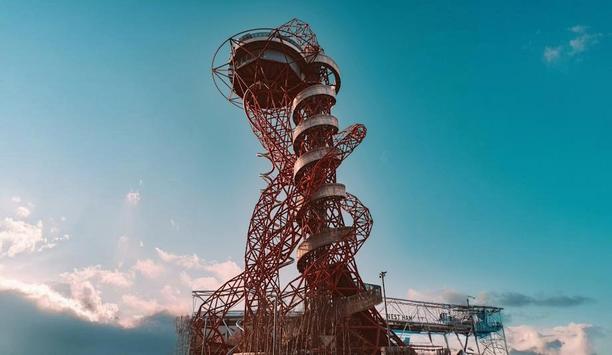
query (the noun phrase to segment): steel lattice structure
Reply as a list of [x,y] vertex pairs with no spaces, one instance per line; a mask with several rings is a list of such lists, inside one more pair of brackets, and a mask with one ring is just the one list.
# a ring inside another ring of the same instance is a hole
[[[194,354],[226,354],[230,353],[275,354],[378,354],[387,343],[397,348],[403,344],[393,332],[388,338],[384,320],[374,306],[381,301],[380,289],[365,285],[359,275],[354,257],[370,234],[373,221],[368,209],[336,179],[336,169],[366,137],[366,127],[358,123],[340,131],[337,118],[331,114],[340,86],[340,71],[333,59],[325,55],[309,25],[296,18],[277,28],[263,28],[246,31],[231,37],[221,45],[214,56],[212,69],[215,85],[230,102],[244,110],[253,131],[265,150],[261,155],[272,163],[272,170],[261,176],[268,182],[256,205],[248,228],[244,271],[204,298],[191,323],[190,351]],[[241,331],[229,334],[223,324],[229,310],[244,305],[244,317],[239,325]],[[282,286],[279,280],[279,269],[293,261],[294,251],[299,276]]]

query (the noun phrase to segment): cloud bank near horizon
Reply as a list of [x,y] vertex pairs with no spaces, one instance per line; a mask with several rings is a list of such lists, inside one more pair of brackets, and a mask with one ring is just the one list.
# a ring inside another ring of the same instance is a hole
[[[532,306],[564,308],[569,307],[573,307],[595,302],[592,298],[581,295],[575,295],[571,296],[563,295],[546,295],[537,297],[524,294],[519,292],[512,291],[510,292],[480,292],[475,298],[474,303],[477,304],[506,307],[515,307],[515,308]],[[472,297],[472,295],[451,289],[447,289],[424,291],[409,289],[407,293],[407,298],[414,300],[456,304],[465,304],[468,297]]]
[[[0,330],[5,336],[0,338],[0,347],[8,354],[40,354],[59,353],[68,355],[85,353],[92,354],[113,354],[118,353],[141,354],[170,354],[175,346],[175,316],[162,311],[143,318],[133,328],[126,328],[113,324],[89,321],[66,310],[57,312],[42,311],[18,293],[4,290],[0,294],[0,309],[4,310],[3,316],[5,320],[0,326]],[[548,328],[541,328],[525,325],[507,327],[506,332],[511,355],[593,355],[593,340],[602,334],[601,329],[587,324],[570,323],[566,325]],[[30,340],[35,334],[37,338],[36,343]]]
[[[115,265],[87,264],[58,272],[53,256],[68,250],[63,247],[75,240],[64,232],[66,217],[55,218],[35,215],[31,213],[35,205],[17,196],[12,196],[5,207],[5,211],[13,211],[14,217],[0,218],[0,291],[9,292],[30,301],[43,313],[67,314],[87,322],[130,328],[136,327],[144,320],[156,314],[182,315],[191,313],[191,299],[190,294],[193,289],[214,289],[233,276],[241,272],[241,267],[232,260],[218,261],[207,261],[195,254],[183,255],[159,248],[145,248],[144,243],[127,235],[122,235],[116,239],[119,262]],[[132,198],[131,208],[138,208],[139,199]]]
[[174,316],[164,313],[153,314],[141,320],[138,327],[128,329],[98,322],[91,322],[66,312],[43,312],[17,292],[3,291],[0,294],[0,307],[3,311],[3,322],[0,322],[0,331],[3,335],[0,339],[0,348],[6,355],[29,354],[35,355],[58,354],[90,354],[95,355],[118,354],[171,354],[175,345]]

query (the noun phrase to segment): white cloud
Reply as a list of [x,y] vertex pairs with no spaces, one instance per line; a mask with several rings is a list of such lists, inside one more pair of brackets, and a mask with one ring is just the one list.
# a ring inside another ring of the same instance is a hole
[[137,260],[136,264],[132,268],[137,271],[146,277],[151,279],[156,278],[161,275],[164,270],[163,267],[157,264],[150,259],[146,259],[142,260]]
[[92,282],[86,281],[71,284],[70,287],[72,298],[77,301],[87,310],[98,316],[97,321],[107,322],[115,320],[119,309],[117,305],[112,303],[103,303],[101,296],[101,292],[93,286]]
[[122,302],[129,307],[138,312],[140,316],[145,316],[154,314],[159,312],[163,310],[159,303],[154,299],[148,299],[131,294],[127,294],[122,296]]
[[131,191],[126,194],[125,199],[126,200],[128,204],[135,206],[138,205],[141,200],[141,196],[140,192],[136,191],[137,192]]
[[206,270],[213,273],[218,276],[221,280],[226,281],[239,274],[242,270],[234,261],[228,260],[224,262],[214,263],[209,264],[205,268]]
[[53,241],[65,241],[70,240],[70,235],[66,234],[62,235],[64,236],[60,236],[53,238]]
[[584,51],[586,47],[586,39],[588,39],[584,36],[580,36],[569,41],[569,44],[571,48],[571,50],[570,54],[576,54]]
[[18,206],[20,207],[17,207],[15,214],[17,218],[22,219],[24,219],[30,216],[31,212],[27,207],[23,206]]
[[545,47],[543,56],[545,61],[548,63],[551,63],[557,61],[560,57],[561,52],[562,48],[561,46],[556,46],[558,47]]
[[39,252],[41,252],[48,249],[52,249],[56,247],[57,245],[57,244],[52,242],[48,242],[40,246],[37,250]]
[[167,263],[172,263],[184,268],[189,269],[204,269],[204,264],[202,260],[195,254],[191,255],[177,255],[163,250],[159,248],[155,248],[158,255],[161,260]]
[[22,201],[20,196],[13,196],[12,198],[11,196],[11,201],[15,203],[20,203]]
[[576,25],[574,26],[573,26],[569,29],[571,32],[578,33],[582,33],[586,32],[586,27],[581,25]]
[[581,33],[578,37],[574,38],[569,41],[569,45],[571,49],[568,55],[575,55],[583,52],[593,45],[599,42],[599,38],[602,37],[602,33],[589,34],[591,33]]
[[103,284],[119,287],[128,287],[133,285],[133,274],[123,272],[116,270],[107,270],[102,268],[101,265],[95,265],[82,268],[83,269],[74,269],[73,271],[60,274],[61,278],[71,284],[76,284],[91,280],[96,280]]
[[549,64],[553,63],[565,58],[575,57],[580,54],[585,52],[594,45],[599,42],[599,39],[603,37],[603,33],[589,33],[587,26],[575,25],[567,30],[573,35],[568,41],[567,44],[563,44],[555,46],[545,46],[543,54],[543,60]]
[[[43,224],[41,220],[36,224],[30,224],[26,222],[14,220],[11,218],[6,218],[0,222],[0,256],[7,255],[13,257],[21,253],[32,252],[36,251],[39,244],[46,244],[46,241],[43,237]],[[5,250],[5,246],[9,247]]]
[[506,332],[509,347],[518,352],[528,352],[541,355],[590,355],[593,353],[592,342],[592,337],[595,332],[593,326],[588,324],[583,324],[569,323],[568,325],[549,328],[539,329],[531,326],[523,325],[512,327],[507,327]]
[[[220,262],[208,262],[195,255],[178,255],[156,248],[155,253],[159,259],[142,257],[134,260],[131,266],[120,266],[108,269],[100,264],[76,268],[59,274],[49,275],[43,263],[36,263],[27,273],[34,281],[21,280],[21,272],[12,274],[13,269],[4,268],[0,277],[0,290],[12,290],[30,300],[44,310],[63,312],[68,312],[88,321],[106,323],[124,327],[134,327],[149,316],[162,312],[174,315],[188,314],[192,308],[190,293],[193,289],[215,290],[222,282],[240,272],[240,267],[231,260]],[[29,231],[28,226],[41,231],[32,244],[35,250],[42,248],[49,248],[70,237],[59,232],[47,239],[42,233],[48,231],[41,225],[30,225],[23,221],[10,220],[11,231],[21,228]],[[12,239],[3,238],[4,251],[11,250],[11,255],[31,250],[23,246],[15,247]],[[119,245],[127,245],[132,241],[126,237],[120,237]],[[7,228],[0,228],[5,235]],[[139,253],[143,253],[145,249],[139,249]]]
[[227,281],[234,276],[240,273],[242,270],[234,261],[230,260],[223,262],[207,262],[200,258],[196,254],[190,255],[177,255],[163,250],[159,248],[155,248],[160,259],[165,262],[177,265],[185,269],[201,270],[211,272],[223,281]]
[[101,299],[99,291],[95,289],[91,283],[82,283],[71,287],[71,297],[67,297],[52,289],[48,285],[33,283],[26,283],[16,280],[0,277],[0,290],[11,291],[17,292],[34,301],[38,307],[44,310],[59,312],[69,312],[80,318],[93,322],[100,322],[107,323],[113,321],[116,317],[118,310],[117,305],[112,303],[103,303]]
[[172,302],[177,301],[177,297],[181,297],[181,293],[180,290],[169,285],[165,285],[160,292],[161,295],[168,301]]
[[179,277],[182,283],[186,286],[191,290],[216,290],[221,284],[216,278],[212,277],[205,277],[193,278],[184,271],[182,271]]
[[[103,269],[100,265],[89,266],[60,274],[61,280],[70,287],[70,298],[86,310],[99,315],[97,319],[93,317],[89,317],[92,321],[109,322],[124,327],[136,327],[142,319],[157,313],[164,312],[175,315],[187,314],[190,310],[191,300],[188,294],[182,295],[181,290],[186,288],[181,277],[160,277],[165,269],[150,259],[137,260],[129,272]],[[102,301],[101,293],[106,290],[110,292],[110,296],[114,306],[109,306]],[[136,272],[140,273],[151,280],[146,283],[136,283],[139,279],[134,277]],[[127,292],[117,292],[116,287],[124,288]],[[146,298],[137,295],[143,293],[147,294]]]

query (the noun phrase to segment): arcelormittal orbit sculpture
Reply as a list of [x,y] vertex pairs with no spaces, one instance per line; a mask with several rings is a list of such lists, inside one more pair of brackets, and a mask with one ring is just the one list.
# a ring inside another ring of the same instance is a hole
[[[213,77],[218,88],[231,103],[243,108],[254,133],[266,151],[260,155],[270,160],[273,169],[261,176],[268,182],[255,207],[248,229],[244,272],[228,281],[206,299],[192,319],[190,351],[194,354],[219,354],[238,353],[261,354],[378,354],[386,345],[401,345],[401,340],[393,334],[387,335],[384,320],[373,306],[381,302],[380,288],[364,284],[359,275],[354,257],[369,235],[372,225],[372,218],[367,208],[336,179],[336,170],[366,136],[366,128],[358,123],[340,131],[338,120],[331,112],[340,88],[340,71],[335,62],[324,53],[308,24],[295,19],[275,29],[265,28],[246,31],[227,39],[217,51],[213,60]],[[234,332],[228,332],[224,319],[230,310],[244,306],[244,317]],[[279,269],[295,260],[300,275],[283,286],[279,280]]]

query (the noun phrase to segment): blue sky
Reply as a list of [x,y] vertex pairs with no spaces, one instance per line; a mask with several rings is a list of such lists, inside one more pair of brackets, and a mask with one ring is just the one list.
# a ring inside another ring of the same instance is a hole
[[[31,302],[41,314],[67,314],[103,325],[137,326],[138,320],[163,312],[178,313],[190,306],[189,287],[215,286],[242,265],[246,227],[263,182],[257,177],[268,165],[254,155],[261,150],[241,111],[223,100],[210,79],[210,60],[217,46],[231,34],[254,27],[274,27],[296,16],[311,24],[325,50],[341,67],[343,84],[334,113],[345,126],[359,121],[368,127],[368,138],[339,170],[339,179],[371,209],[375,221],[374,232],[358,256],[364,280],[376,283],[378,271],[388,270],[388,294],[448,301],[461,300],[466,293],[506,306],[509,326],[527,326],[553,338],[565,330],[584,332],[593,351],[603,355],[612,345],[612,285],[610,281],[612,240],[612,106],[610,102],[612,75],[612,7],[605,2],[494,2],[414,1],[396,4],[381,2],[306,2],[90,1],[0,1],[0,242],[0,288],[12,297],[2,305],[12,304],[15,295]],[[45,307],[49,300],[75,301],[68,306]]]

